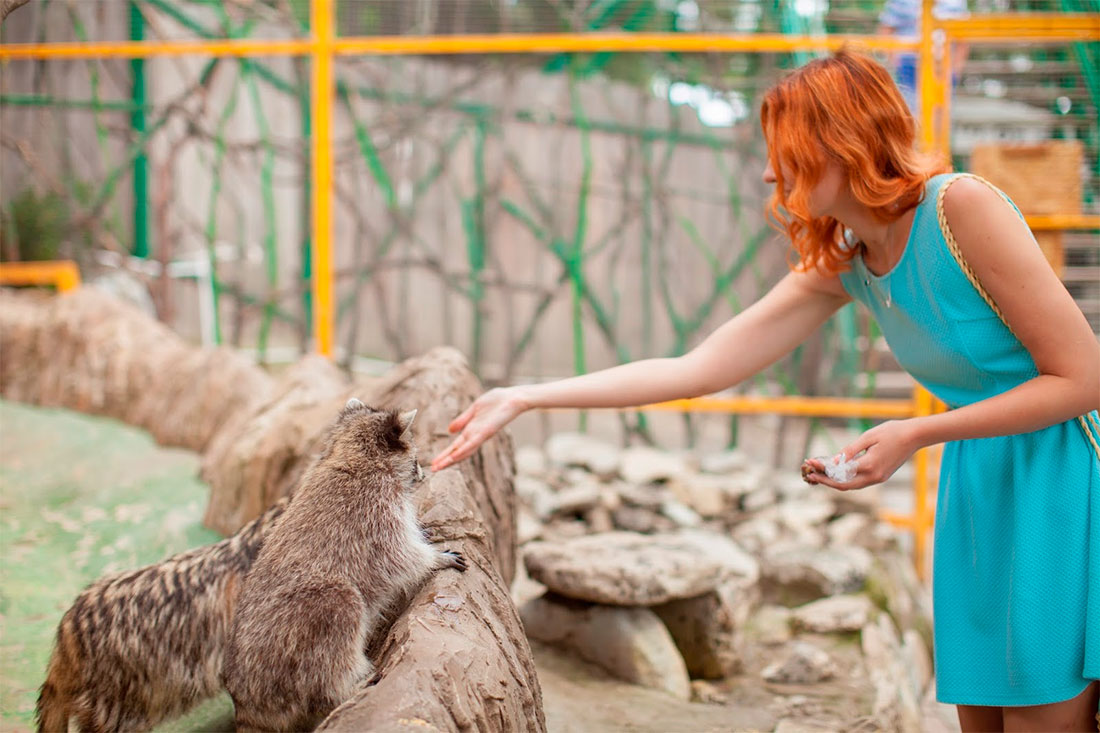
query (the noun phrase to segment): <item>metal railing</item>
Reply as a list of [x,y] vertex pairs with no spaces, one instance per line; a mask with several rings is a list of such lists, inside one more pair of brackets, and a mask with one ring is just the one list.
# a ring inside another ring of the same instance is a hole
[[[331,356],[334,348],[335,313],[333,250],[333,106],[336,93],[333,66],[335,57],[353,55],[543,54],[573,52],[775,52],[830,51],[849,44],[885,52],[912,51],[919,55],[922,143],[928,148],[946,152],[950,134],[950,44],[1017,41],[1095,41],[1100,39],[1100,15],[1038,13],[984,16],[966,20],[938,20],[932,16],[932,0],[924,0],[921,33],[917,39],[864,35],[818,35],[608,32],[569,34],[552,33],[475,35],[340,37],[335,33],[334,0],[310,0],[309,37],[289,39],[172,40],[82,43],[6,44],[0,47],[0,62],[15,59],[60,59],[145,58],[161,56],[302,56],[311,60],[311,252],[313,343],[317,352]],[[871,400],[800,397],[767,397],[701,398],[648,406],[643,409],[697,412],[760,413],[824,417],[901,418],[931,414],[942,407],[925,389],[917,387],[909,399]],[[923,577],[928,534],[934,512],[928,501],[930,453],[926,448],[914,455],[914,511],[910,514],[883,513],[883,519],[913,531],[916,569]],[[0,267],[0,282],[55,282],[61,290],[72,286],[72,267],[26,263]],[[1100,217],[1068,214],[1027,218],[1034,229],[1100,229]]]

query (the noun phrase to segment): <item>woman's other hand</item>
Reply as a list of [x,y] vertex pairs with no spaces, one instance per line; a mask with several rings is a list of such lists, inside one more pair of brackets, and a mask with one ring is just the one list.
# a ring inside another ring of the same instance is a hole
[[492,389],[481,396],[449,424],[449,433],[459,433],[458,437],[431,462],[431,470],[438,471],[448,467],[470,456],[484,442],[512,420],[531,407],[521,395],[518,387]]
[[825,485],[839,490],[855,490],[883,482],[890,478],[905,461],[909,459],[916,450],[922,447],[917,439],[912,421],[906,420],[886,421],[866,432],[841,451],[841,461],[851,461],[855,457],[856,475],[848,482],[839,482],[829,478],[820,459],[807,459],[802,466],[803,477],[808,483]]

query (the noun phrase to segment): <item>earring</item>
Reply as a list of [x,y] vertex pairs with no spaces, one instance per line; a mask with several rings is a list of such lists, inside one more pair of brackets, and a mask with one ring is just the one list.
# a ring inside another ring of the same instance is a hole
[[853,250],[857,245],[859,243],[856,236],[851,228],[845,227],[843,230],[843,243],[840,245],[842,250],[847,251]]

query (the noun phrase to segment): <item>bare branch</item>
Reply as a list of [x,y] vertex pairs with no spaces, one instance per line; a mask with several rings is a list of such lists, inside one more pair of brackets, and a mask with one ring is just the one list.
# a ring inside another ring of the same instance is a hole
[[0,0],[0,24],[13,11],[29,2],[29,0]]

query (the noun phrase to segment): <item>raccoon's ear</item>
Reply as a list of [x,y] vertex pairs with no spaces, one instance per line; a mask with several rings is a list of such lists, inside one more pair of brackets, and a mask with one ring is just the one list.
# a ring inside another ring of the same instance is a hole
[[359,399],[352,397],[347,402],[344,408],[344,411],[350,411],[354,409],[360,409],[365,407],[364,403],[359,400]]
[[400,437],[403,439],[409,437],[412,425],[418,411],[417,409],[413,409],[413,410],[399,414],[398,423],[401,429]]
[[399,413],[395,411],[387,411],[383,416],[382,430],[376,435],[383,450],[394,452],[402,452],[409,449],[411,442],[411,426],[416,414],[416,410],[403,413]]

